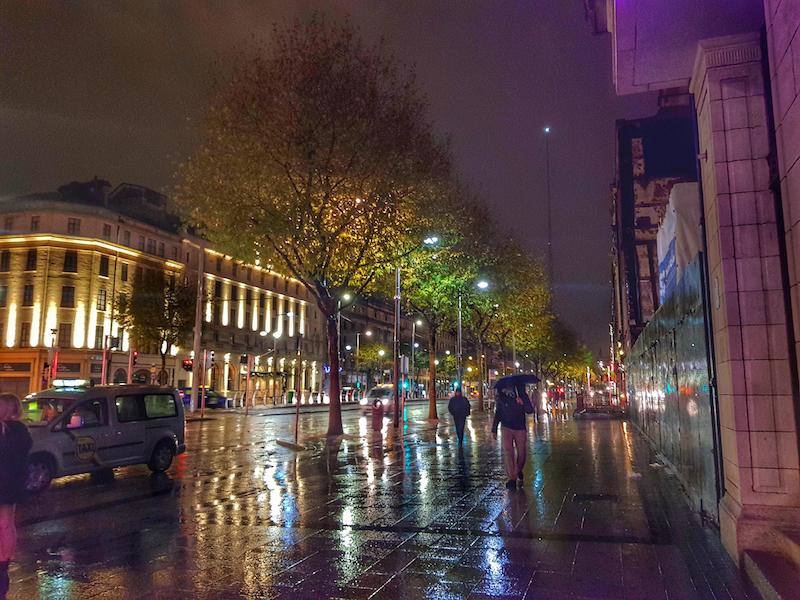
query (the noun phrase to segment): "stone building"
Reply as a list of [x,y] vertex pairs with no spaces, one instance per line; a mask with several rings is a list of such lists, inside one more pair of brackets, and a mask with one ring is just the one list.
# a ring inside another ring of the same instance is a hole
[[[797,0],[640,0],[584,0],[596,32],[611,32],[614,78],[617,94],[658,93],[662,103],[684,98],[696,124],[696,146],[692,156],[697,162],[704,243],[695,280],[685,285],[702,302],[659,309],[628,350],[651,361],[628,365],[630,371],[639,369],[638,394],[630,393],[639,424],[647,433],[647,418],[662,424],[671,413],[682,427],[651,430],[650,439],[661,451],[679,461],[696,452],[713,455],[715,465],[695,483],[679,463],[677,469],[690,493],[715,500],[714,510],[708,511],[718,524],[723,543],[733,558],[748,569],[755,582],[779,578],[760,576],[785,570],[786,581],[800,581],[800,466],[798,462],[800,302],[800,257],[798,253],[800,125],[800,79],[798,75],[800,4]],[[663,383],[677,377],[682,366],[706,359],[692,351],[703,336],[708,345],[706,381],[696,376],[693,384],[672,391]],[[695,326],[691,347],[680,325],[705,322],[705,336]],[[698,420],[698,407],[707,413]],[[618,330],[628,325],[617,321]],[[627,235],[617,226],[617,235]]]
[[[297,376],[305,399],[319,400],[325,351],[323,323],[319,312],[299,282],[259,266],[246,264],[216,251],[203,240],[183,231],[177,218],[169,212],[166,197],[141,186],[122,184],[109,192],[109,183],[96,179],[87,183],[72,183],[53,193],[0,199],[0,389],[22,394],[38,390],[55,378],[80,378],[100,381],[105,371],[106,382],[159,380],[180,387],[191,385],[191,373],[180,368],[184,360],[192,357],[190,340],[184,347],[170,349],[166,372],[161,372],[158,348],[133,348],[127,332],[121,331],[114,315],[115,298],[130,293],[136,279],[143,269],[156,269],[195,282],[202,251],[205,289],[203,312],[202,346],[209,358],[206,385],[227,394],[243,390],[247,372],[240,356],[254,355],[255,390],[260,398],[282,398],[283,389],[294,390]],[[301,365],[296,365],[297,338],[301,339]]]

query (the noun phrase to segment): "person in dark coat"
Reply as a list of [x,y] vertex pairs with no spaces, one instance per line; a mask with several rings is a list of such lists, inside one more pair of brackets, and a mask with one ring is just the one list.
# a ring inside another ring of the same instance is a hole
[[16,548],[15,507],[24,494],[27,474],[27,462],[32,440],[27,428],[20,420],[21,408],[19,397],[11,394],[0,394],[0,469],[0,600],[5,600],[9,587],[8,567]]
[[497,396],[492,431],[496,440],[498,427],[502,423],[502,443],[508,480],[506,485],[507,489],[516,489],[517,481],[522,485],[523,479],[523,470],[527,454],[527,415],[534,413],[534,409],[528,396],[524,390],[503,388],[497,390]]
[[470,404],[467,398],[463,396],[461,388],[457,387],[454,391],[454,395],[450,399],[448,405],[448,410],[453,417],[459,443],[459,447],[463,445],[463,441],[466,418],[470,415],[471,409]]

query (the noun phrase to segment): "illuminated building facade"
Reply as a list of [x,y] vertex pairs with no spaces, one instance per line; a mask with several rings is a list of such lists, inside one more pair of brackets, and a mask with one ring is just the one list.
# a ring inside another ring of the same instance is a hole
[[[260,401],[285,399],[284,391],[295,389],[297,376],[306,401],[320,389],[321,359],[324,353],[324,334],[321,317],[299,282],[255,265],[249,265],[218,253],[203,240],[183,231],[177,218],[168,211],[167,198],[144,187],[123,183],[109,193],[109,183],[96,179],[90,182],[70,184],[51,194],[41,194],[0,200],[0,390],[24,395],[43,388],[54,378],[83,378],[101,381],[105,365],[107,382],[146,381],[157,380],[180,387],[191,386],[191,374],[181,367],[183,360],[191,357],[191,339],[182,348],[171,348],[166,370],[162,372],[158,348],[133,348],[127,332],[121,330],[115,318],[115,299],[130,292],[145,269],[158,269],[195,283],[202,251],[204,284],[202,346],[209,358],[206,384],[229,395],[244,390],[247,370],[240,357],[244,354],[252,355],[254,388]],[[298,339],[301,355],[297,365]]]

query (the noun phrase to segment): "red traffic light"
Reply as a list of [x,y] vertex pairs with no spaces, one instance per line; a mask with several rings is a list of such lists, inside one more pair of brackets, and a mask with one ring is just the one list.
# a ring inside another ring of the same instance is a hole
[[193,359],[191,358],[187,358],[182,361],[182,366],[185,371],[192,371],[193,369]]

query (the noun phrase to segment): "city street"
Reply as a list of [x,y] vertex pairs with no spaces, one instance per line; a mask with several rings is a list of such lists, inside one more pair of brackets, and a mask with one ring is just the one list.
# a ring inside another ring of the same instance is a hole
[[301,419],[301,436],[310,450],[297,453],[277,445],[276,438],[291,436],[292,416],[211,412],[206,420],[187,424],[188,453],[178,459],[166,476],[152,476],[145,466],[119,469],[112,480],[85,476],[63,479],[19,511],[20,549],[11,571],[11,599],[236,598],[619,598],[641,599],[745,598],[749,597],[715,530],[703,527],[687,510],[674,477],[654,464],[655,458],[628,422],[607,420],[543,421],[531,433],[532,446],[523,490],[506,491],[499,444],[491,439],[489,415],[472,414],[465,450],[458,450],[449,418],[435,424],[424,420],[426,405],[411,406],[401,441],[369,431],[370,420],[358,411],[345,411],[345,437],[329,445],[325,441],[326,414],[306,414]]

